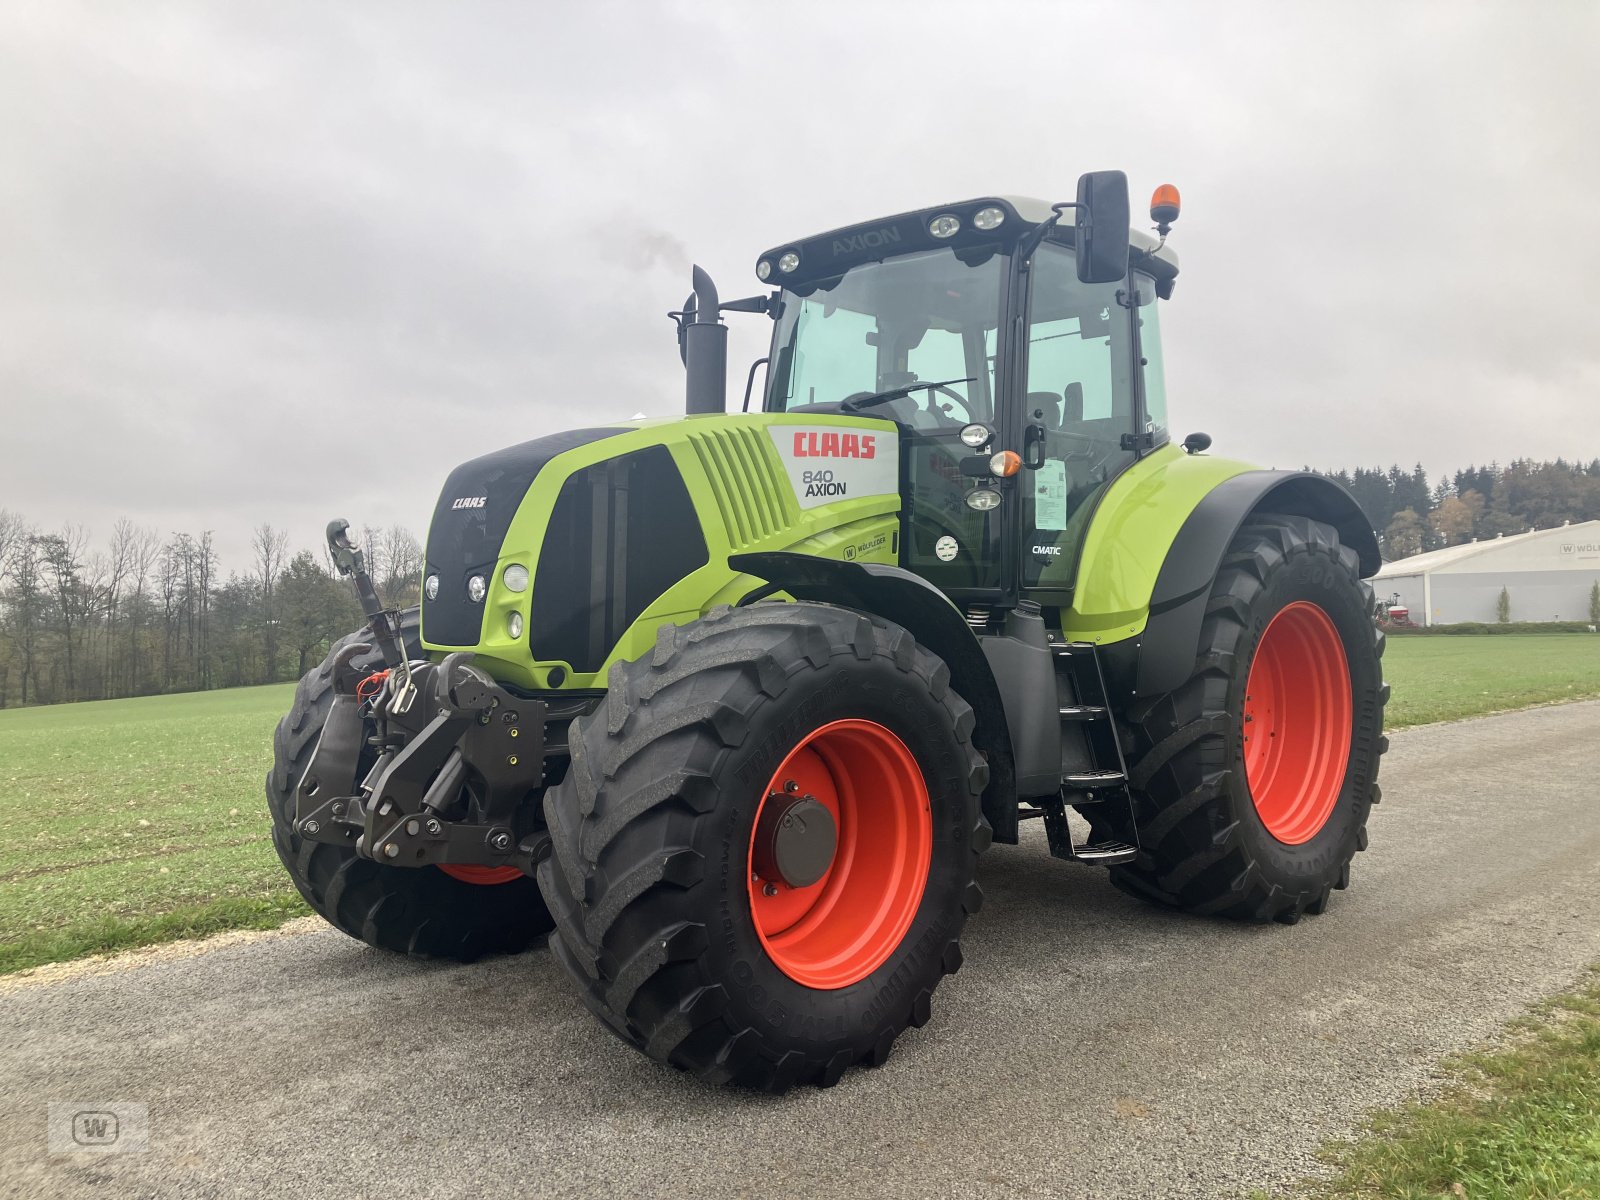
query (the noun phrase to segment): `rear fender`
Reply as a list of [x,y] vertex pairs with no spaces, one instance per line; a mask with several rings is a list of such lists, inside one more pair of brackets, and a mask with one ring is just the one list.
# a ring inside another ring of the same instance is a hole
[[1016,788],[1015,763],[1003,702],[992,671],[974,632],[944,593],[925,580],[895,565],[840,561],[787,552],[736,554],[727,559],[732,569],[759,578],[796,599],[837,605],[880,616],[906,628],[918,642],[945,662],[951,672],[950,684],[973,708],[976,720],[972,742],[988,761],[990,776],[982,798],[985,815],[1000,837],[1015,826]]
[[1210,588],[1221,568],[1228,546],[1252,513],[1267,512],[1304,516],[1335,526],[1343,543],[1358,553],[1362,578],[1372,576],[1382,565],[1377,540],[1367,516],[1347,490],[1332,480],[1305,472],[1249,471],[1220,482],[1192,509],[1165,556],[1151,596],[1148,619],[1138,643],[1133,695],[1140,698],[1172,691],[1191,675]]

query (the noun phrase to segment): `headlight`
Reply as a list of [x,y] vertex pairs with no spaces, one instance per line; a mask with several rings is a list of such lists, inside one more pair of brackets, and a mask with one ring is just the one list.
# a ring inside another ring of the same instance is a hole
[[476,603],[482,603],[487,593],[487,583],[484,575],[472,575],[467,582],[467,592],[470,600]]
[[973,217],[973,223],[976,228],[982,231],[989,231],[999,227],[1005,220],[1005,211],[998,207],[991,206],[979,210]]
[[503,581],[507,589],[514,593],[521,593],[527,589],[529,582],[529,573],[527,568],[520,564],[514,563],[508,565],[503,572]]
[[772,269],[772,265],[770,261],[764,259],[759,261],[756,268],[756,272],[758,279],[764,282],[769,279]]
[[507,617],[507,631],[510,638],[514,640],[520,640],[524,626],[522,614],[517,611],[512,611]]
[[988,489],[977,489],[967,494],[965,501],[968,507],[976,511],[989,511],[999,507],[1002,498],[999,493]]
[[786,274],[793,273],[798,267],[800,263],[799,255],[794,250],[785,253],[778,259],[778,267],[779,271]]
[[438,598],[440,582],[438,574],[432,574],[426,577],[424,585],[424,595],[429,600],[434,600]]
[[960,230],[960,221],[958,217],[946,214],[935,217],[929,222],[928,229],[930,234],[936,238],[947,239],[955,235]]
[[987,444],[993,437],[992,431],[980,423],[975,423],[965,426],[960,432],[959,437],[962,443],[971,449],[977,449]]

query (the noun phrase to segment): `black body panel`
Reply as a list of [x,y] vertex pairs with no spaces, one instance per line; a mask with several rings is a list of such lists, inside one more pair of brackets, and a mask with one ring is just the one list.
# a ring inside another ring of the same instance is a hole
[[588,466],[567,478],[552,511],[533,583],[529,643],[536,661],[560,660],[580,672],[596,671],[634,620],[668,588],[710,560],[695,507],[669,450],[654,446]]
[[[490,571],[498,558],[506,532],[531,483],[556,455],[629,431],[622,428],[592,428],[567,431],[539,438],[464,463],[451,472],[440,495],[429,527],[425,575],[439,575],[440,589],[437,599],[421,601],[425,640],[442,646],[473,646],[480,640],[484,606],[469,599],[465,583],[471,575]],[[457,509],[458,501],[477,501]]]

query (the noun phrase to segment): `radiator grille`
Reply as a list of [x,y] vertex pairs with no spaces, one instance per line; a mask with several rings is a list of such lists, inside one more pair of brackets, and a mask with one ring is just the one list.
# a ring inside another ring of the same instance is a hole
[[783,479],[773,464],[769,441],[760,429],[736,427],[693,432],[688,437],[708,480],[731,547],[737,550],[769,537],[790,523],[786,508],[787,489],[773,486]]

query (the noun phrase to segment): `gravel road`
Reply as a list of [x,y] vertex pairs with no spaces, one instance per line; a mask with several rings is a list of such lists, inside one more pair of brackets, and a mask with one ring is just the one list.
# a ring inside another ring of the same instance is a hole
[[[14,982],[0,991],[0,1183],[7,1195],[345,1195],[852,1196],[1218,1197],[1291,1179],[1311,1168],[1317,1142],[1425,1083],[1437,1058],[1486,1037],[1528,1002],[1569,985],[1600,952],[1600,807],[1595,792],[1600,701],[1417,729],[1394,736],[1369,852],[1357,858],[1352,889],[1297,927],[1247,927],[1164,913],[1121,896],[1099,871],[1052,861],[1039,837],[988,853],[981,875],[989,903],[967,930],[965,968],[938,991],[932,1024],[903,1038],[885,1069],[851,1071],[835,1089],[768,1098],[709,1088],[652,1064],[608,1035],[583,1010],[546,952],[462,967],[398,961],[327,930],[263,937],[184,957],[137,959],[117,970]],[[150,1112],[148,1153],[47,1156],[45,1106],[48,1100],[146,1102]]]

